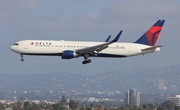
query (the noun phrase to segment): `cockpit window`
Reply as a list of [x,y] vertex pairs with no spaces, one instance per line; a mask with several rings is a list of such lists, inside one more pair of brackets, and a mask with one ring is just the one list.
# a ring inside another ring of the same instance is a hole
[[18,46],[20,44],[17,43],[12,44]]

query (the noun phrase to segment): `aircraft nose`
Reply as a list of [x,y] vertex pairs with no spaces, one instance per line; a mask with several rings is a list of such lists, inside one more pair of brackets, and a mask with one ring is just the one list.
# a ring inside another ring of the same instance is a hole
[[13,46],[12,47],[11,45],[10,50],[13,50]]
[[12,47],[11,45],[10,50],[15,51],[15,47],[13,45]]

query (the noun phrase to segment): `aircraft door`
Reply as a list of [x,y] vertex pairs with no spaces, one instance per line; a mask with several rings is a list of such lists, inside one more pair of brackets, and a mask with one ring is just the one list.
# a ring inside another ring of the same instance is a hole
[[25,48],[23,49],[28,49],[29,43],[25,43],[24,46]]

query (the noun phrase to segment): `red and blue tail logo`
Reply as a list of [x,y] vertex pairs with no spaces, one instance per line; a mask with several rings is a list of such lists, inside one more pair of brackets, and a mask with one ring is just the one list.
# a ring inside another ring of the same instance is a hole
[[143,44],[153,46],[155,45],[160,33],[162,28],[165,21],[166,20],[158,20],[149,30],[138,39],[135,43]]

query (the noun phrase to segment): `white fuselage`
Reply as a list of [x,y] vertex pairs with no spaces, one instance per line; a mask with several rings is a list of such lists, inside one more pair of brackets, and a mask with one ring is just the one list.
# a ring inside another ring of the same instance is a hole
[[[63,51],[68,50],[75,51],[78,49],[85,48],[104,43],[105,42],[93,42],[75,41],[66,41],[60,40],[62,41],[48,40],[24,40],[16,43],[10,47],[11,50],[22,55],[43,55],[58,56],[62,56]],[[107,46],[109,47],[97,53],[97,56],[93,56],[96,57],[126,57],[138,55],[142,55],[155,52],[160,51],[160,48],[155,48],[157,49],[153,50],[142,51],[142,49],[144,49],[152,47],[152,46],[145,45],[134,43],[124,43],[116,42]]]

